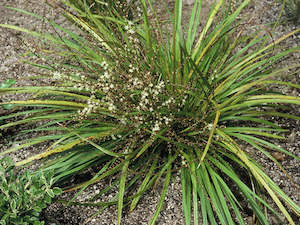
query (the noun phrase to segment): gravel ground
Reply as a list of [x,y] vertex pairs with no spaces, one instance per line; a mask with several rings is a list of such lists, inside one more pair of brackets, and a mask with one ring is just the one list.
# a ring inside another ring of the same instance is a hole
[[[0,83],[7,79],[14,79],[18,81],[17,85],[35,85],[37,81],[29,78],[31,74],[39,74],[40,71],[22,63],[22,55],[32,47],[34,40],[19,32],[6,29],[0,28]],[[51,31],[51,27],[46,24],[31,17],[7,9],[1,6],[2,4],[28,10],[37,14],[52,18],[59,24],[70,27],[63,17],[58,15],[55,11],[39,0],[1,0],[0,5],[0,23],[10,24],[23,26],[34,30]],[[88,219],[92,219],[85,224],[96,225],[109,225],[116,224],[116,207],[109,208],[94,218],[90,217],[98,210],[94,208],[78,207],[71,206],[65,207],[59,204],[53,204],[47,208],[44,214],[49,223],[54,222],[58,225],[62,224],[70,225],[83,224]],[[164,206],[164,211],[160,214],[157,224],[164,225],[174,224],[175,225],[183,225],[184,221],[181,202],[181,192],[180,179],[178,174],[176,174],[168,190],[166,203]],[[280,5],[272,0],[254,0],[245,13],[249,14],[251,18],[246,25],[241,29],[254,29],[258,26],[262,26],[276,20],[280,10]],[[123,225],[146,225],[150,220],[159,199],[160,191],[158,187],[157,189],[147,194],[141,201],[136,210],[128,215],[124,215]],[[291,184],[283,172],[278,169],[272,162],[262,155],[254,151],[250,148],[246,148],[248,152],[262,164],[265,170],[288,195],[294,200],[299,203],[299,193],[297,188]],[[287,134],[287,142],[276,143],[300,157],[299,149],[300,145],[300,126],[299,122],[281,119],[277,122],[292,131]],[[298,185],[300,182],[300,174],[299,163],[291,158],[283,155],[277,155],[278,158],[284,167]],[[23,127],[20,127],[6,131],[0,141],[0,151],[3,151],[12,145],[17,140],[11,137]],[[19,160],[46,148],[45,144],[32,148],[20,151],[12,155],[15,160]],[[272,34],[274,39],[296,28],[295,23],[287,23],[278,27]],[[105,183],[100,183],[86,189],[77,199],[82,201],[91,194],[101,190]],[[300,34],[293,36],[283,43],[286,47],[294,47],[300,43]],[[299,54],[294,54],[283,62],[283,65],[287,63],[299,62],[300,58]],[[193,0],[186,0],[184,5],[185,9],[185,14],[183,18],[187,19]],[[299,72],[293,77],[287,79],[299,84],[300,78]],[[110,193],[101,200],[110,200],[114,195],[114,193]],[[62,197],[69,200],[73,193],[65,193]],[[207,0],[205,5],[204,12],[208,13],[208,6],[211,1]],[[15,96],[2,96],[0,101],[5,101]],[[294,90],[287,89],[287,91],[299,96],[299,93]],[[299,115],[300,113],[299,108],[294,108],[294,114]],[[246,222],[250,224],[251,217],[249,215]],[[271,224],[274,225],[279,224],[275,219]],[[1,108],[0,115],[5,113]],[[168,5],[172,5],[172,1],[168,1]],[[24,96],[18,96],[18,98],[24,98]],[[35,44],[34,47],[40,47]]]

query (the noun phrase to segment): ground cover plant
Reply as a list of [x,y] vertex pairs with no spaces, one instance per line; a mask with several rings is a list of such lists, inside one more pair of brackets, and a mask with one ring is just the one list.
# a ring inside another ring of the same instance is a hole
[[299,24],[300,20],[300,1],[298,0],[283,0],[282,3],[282,11],[284,10],[286,12],[286,16],[290,19],[294,21],[295,24]]
[[53,172],[44,173],[40,171],[33,173],[28,170],[23,173],[18,172],[15,168],[14,162],[9,158],[5,157],[0,160],[0,225],[27,225],[31,224],[36,225],[42,225],[46,223],[41,220],[40,212],[47,207],[47,204],[50,204],[53,198],[61,193],[61,189],[57,187],[52,188],[53,182]]
[[[3,155],[41,142],[51,142],[46,151],[16,163],[17,167],[42,158],[45,162],[44,170],[54,170],[56,183],[65,185],[72,175],[86,171],[90,167],[99,168],[93,178],[80,184],[65,188],[65,190],[81,190],[92,184],[114,176],[113,182],[85,204],[98,206],[100,211],[112,205],[118,205],[117,222],[121,225],[122,211],[133,211],[142,195],[162,181],[163,185],[160,201],[150,224],[155,224],[163,205],[168,186],[175,171],[180,171],[185,219],[186,224],[244,224],[242,211],[246,208],[239,202],[247,201],[258,224],[269,224],[268,214],[281,212],[289,224],[295,224],[290,213],[300,216],[300,208],[266,175],[261,167],[244,149],[245,144],[262,153],[284,170],[271,153],[278,151],[295,158],[299,158],[272,143],[271,139],[283,139],[282,132],[286,132],[271,117],[281,117],[296,119],[300,117],[285,112],[288,104],[300,104],[300,98],[274,91],[268,87],[281,85],[299,89],[299,85],[277,80],[280,75],[289,72],[291,77],[298,71],[299,65],[276,69],[275,64],[300,48],[277,50],[278,44],[298,31],[294,31],[276,40],[264,29],[246,35],[242,33],[243,21],[237,17],[250,1],[243,1],[234,11],[222,0],[214,4],[205,25],[200,29],[201,0],[195,1],[190,21],[185,27],[182,23],[182,0],[176,0],[174,12],[170,14],[170,21],[173,25],[172,31],[168,33],[150,1],[141,0],[137,3],[141,10],[141,17],[135,16],[126,1],[66,1],[62,4],[50,1],[85,34],[79,35],[56,24],[52,21],[48,21],[58,32],[53,35],[37,32],[11,25],[0,25],[33,35],[54,46],[54,50],[47,49],[30,53],[29,57],[43,59],[31,63],[45,70],[43,77],[54,80],[51,86],[19,87],[5,87],[0,89],[1,94],[32,93],[28,100],[4,102],[0,104],[14,106],[14,112],[0,117],[1,129],[23,124],[32,124],[44,121],[44,125],[23,131],[19,135],[30,132],[47,134],[27,141],[0,154]],[[117,186],[119,193],[109,202],[93,203],[96,198]],[[266,201],[267,194],[274,202],[276,209]],[[46,19],[28,12],[15,9],[42,20]],[[13,122],[4,122],[15,117],[20,119]]]

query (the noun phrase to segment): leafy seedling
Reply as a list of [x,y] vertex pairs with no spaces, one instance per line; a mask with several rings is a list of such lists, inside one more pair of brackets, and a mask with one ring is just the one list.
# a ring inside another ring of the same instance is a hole
[[[0,84],[0,89],[10,88],[12,85],[16,84],[16,80],[10,79],[8,79],[6,80]],[[6,105],[2,105],[2,108],[6,110],[10,110],[14,107],[13,104],[4,104]]]

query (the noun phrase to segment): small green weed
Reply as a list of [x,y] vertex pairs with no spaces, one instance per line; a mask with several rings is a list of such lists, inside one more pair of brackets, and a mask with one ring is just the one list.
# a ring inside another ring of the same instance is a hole
[[[6,80],[0,84],[0,89],[3,88],[8,88],[15,84],[16,82],[16,80],[9,79],[7,80]],[[13,105],[11,104],[6,104],[4,105],[1,106],[6,110],[9,110],[13,108]]]
[[300,22],[300,0],[281,0],[283,9],[284,10],[287,17],[288,18],[296,24],[299,24]]
[[14,164],[10,158],[5,157],[5,158],[0,159],[0,225],[41,225],[45,223],[40,220],[40,213],[47,205],[51,203],[51,199],[60,194],[62,189],[56,187],[52,188],[51,187],[53,183],[53,173],[36,172],[34,173],[27,171],[20,175],[17,174]]

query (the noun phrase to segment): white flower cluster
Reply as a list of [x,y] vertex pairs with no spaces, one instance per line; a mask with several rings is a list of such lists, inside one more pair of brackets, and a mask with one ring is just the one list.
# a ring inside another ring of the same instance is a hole
[[78,89],[79,91],[83,91],[82,90],[94,92],[94,86],[93,82],[89,81],[87,77],[85,75],[78,73],[76,73],[75,76],[78,79],[72,79],[73,84],[74,82],[74,87]]
[[163,81],[154,86],[151,82],[141,93],[141,99],[137,108],[138,111],[148,111],[152,112],[154,109],[154,108],[159,101],[159,96],[164,90],[165,85]]
[[162,96],[164,92],[165,94],[165,85],[164,81],[160,81],[158,84],[154,85],[153,83],[149,83],[141,92],[140,97],[140,101],[136,109],[140,113],[139,117],[138,115],[134,118],[137,123],[143,123],[147,120],[147,116],[145,116],[145,113],[150,112],[151,122],[150,122],[152,125],[151,129],[153,133],[157,133],[163,126],[167,126],[173,119],[173,115],[171,114],[167,116],[163,115],[159,112],[157,110],[163,107],[165,107],[170,108],[172,104],[176,103],[175,98],[171,97],[164,101],[162,101]]
[[133,66],[132,64],[129,64],[129,73],[132,73],[136,71],[137,72],[138,72],[138,68]]
[[128,21],[127,23],[128,24],[124,26],[124,28],[127,32],[129,35],[133,35],[135,32],[133,28],[134,23],[132,21]]
[[52,78],[55,80],[60,80],[65,76],[63,74],[57,71],[54,71],[52,74]]
[[154,133],[154,134],[158,132],[163,126],[168,125],[169,125],[170,122],[173,121],[173,114],[170,114],[169,117],[165,116],[161,116],[159,113],[159,115],[156,119],[153,127],[152,128],[152,133]]
[[165,86],[164,81],[160,81],[154,88],[153,92],[154,96],[158,96],[159,93],[161,93]]
[[153,134],[154,133],[158,132],[161,128],[162,123],[159,121],[155,121],[154,127],[152,129]]
[[83,90],[90,91],[93,86],[94,85],[90,82],[89,81],[86,76],[77,72],[78,73],[72,73],[72,71],[65,72],[65,73],[57,71],[56,71],[52,73],[52,77],[54,80],[66,82],[69,85],[73,85],[71,86],[81,91]]
[[125,118],[121,118],[120,120],[121,124],[126,125],[127,123],[126,119]]
[[129,80],[129,84],[127,85],[133,85],[133,87],[135,87],[137,89],[141,89],[143,87],[143,83],[139,78],[135,77],[134,78],[130,78]]
[[162,106],[166,106],[169,107],[171,103],[172,104],[175,104],[176,102],[174,98],[172,97],[169,98],[169,99],[162,103]]
[[[184,106],[188,97],[188,95],[184,95],[180,104],[181,107]],[[179,108],[178,110],[180,110]]]
[[105,60],[100,64],[103,70],[102,74],[97,80],[93,79],[87,79],[87,77],[83,75],[77,74],[75,75],[78,79],[74,86],[80,90],[86,90],[91,92],[92,94],[88,101],[87,102],[87,106],[82,110],[78,110],[79,118],[84,118],[89,114],[96,111],[96,110],[100,105],[100,100],[96,99],[95,94],[99,91],[105,94],[105,95],[101,100],[101,106],[106,105],[107,109],[111,112],[116,112],[117,108],[113,99],[113,95],[115,87],[114,81],[111,70],[108,63]]
[[107,104],[108,107],[107,107],[109,111],[114,112],[116,111],[117,107],[116,107],[114,102],[113,99],[112,100],[109,96],[105,96],[105,98],[104,99]]
[[101,64],[102,67],[104,71],[104,73],[98,78],[96,86],[96,89],[102,91],[102,92],[107,94],[111,92],[115,87],[113,80],[114,80],[108,65],[106,61],[103,61]]
[[[131,45],[131,48],[127,48],[129,47],[125,44],[124,46],[125,48],[126,49],[133,54],[133,57],[136,57],[139,53],[139,47],[140,41],[137,37],[134,24],[132,21],[128,21],[127,23],[128,24],[124,26],[124,28],[128,35],[127,36],[128,39]],[[138,58],[134,58],[136,59]]]
[[108,65],[106,61],[104,60],[103,60],[100,65],[101,65],[101,66],[106,72],[108,69]]
[[[164,115],[162,119],[164,120],[164,121],[167,126],[173,119],[171,118],[169,118],[165,116]],[[173,116],[171,113],[170,116]]]
[[205,128],[208,128],[206,129],[211,130],[213,128],[213,124],[212,123],[208,123],[210,124],[207,124]]
[[98,107],[100,106],[100,102],[96,99],[94,95],[91,95],[87,102],[87,106],[81,110],[78,111],[79,117],[79,119],[83,119],[87,117],[88,114],[95,112]]
[[129,68],[128,73],[127,73],[125,78],[124,79],[125,82],[124,83],[125,86],[124,87],[128,90],[132,90],[132,89],[136,90],[140,90],[141,89],[145,86],[144,81],[140,79],[137,75],[139,72],[139,68],[131,64],[128,65]]

